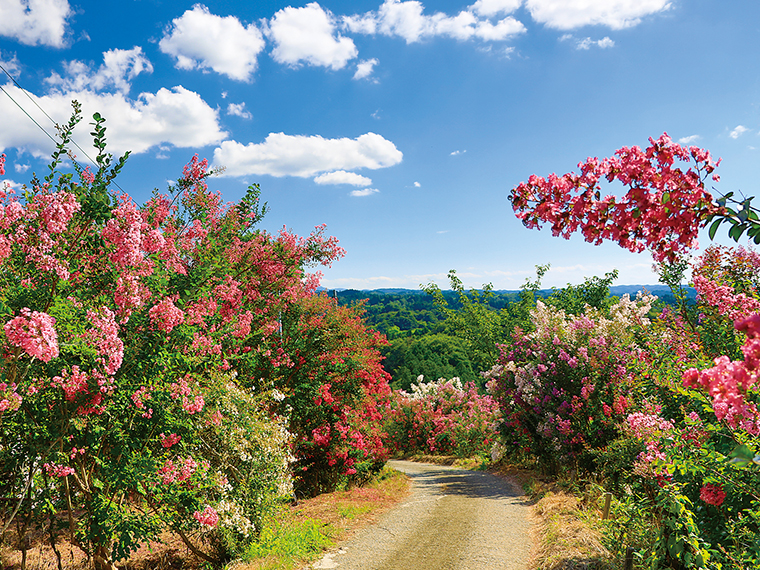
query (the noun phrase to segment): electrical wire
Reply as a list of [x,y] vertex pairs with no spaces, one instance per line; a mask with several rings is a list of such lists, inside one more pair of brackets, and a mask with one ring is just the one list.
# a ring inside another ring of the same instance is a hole
[[[57,127],[57,123],[39,104],[18,82],[7,70],[0,62],[0,68],[20,91],[25,94],[30,101],[50,120],[53,125]],[[13,98],[9,92],[0,85],[0,91],[6,94],[13,103],[52,141],[57,145],[58,142],[41,124],[28,113],[24,107]],[[71,143],[93,164],[97,164],[75,140],[71,139]],[[70,159],[81,168],[81,164],[73,158]],[[123,192],[123,189],[115,182],[112,183]]]

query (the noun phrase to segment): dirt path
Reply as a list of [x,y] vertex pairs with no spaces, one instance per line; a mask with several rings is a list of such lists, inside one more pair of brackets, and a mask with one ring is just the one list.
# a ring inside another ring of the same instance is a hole
[[525,503],[519,486],[487,473],[404,461],[389,461],[390,466],[409,475],[413,481],[412,494],[405,502],[382,517],[378,523],[359,532],[353,538],[327,553],[323,559],[311,565],[313,569],[366,570],[526,570],[530,546],[529,508]]

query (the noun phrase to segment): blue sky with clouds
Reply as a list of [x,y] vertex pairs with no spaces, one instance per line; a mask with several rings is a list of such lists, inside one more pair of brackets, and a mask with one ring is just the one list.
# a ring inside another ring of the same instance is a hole
[[[240,199],[250,183],[259,183],[271,210],[263,225],[273,232],[285,225],[302,235],[324,222],[348,253],[324,274],[323,285],[332,288],[416,287],[432,281],[445,286],[447,271],[455,269],[468,287],[490,282],[498,289],[517,289],[540,263],[553,265],[543,283],[559,286],[618,268],[621,284],[656,283],[648,256],[630,254],[613,245],[593,246],[576,237],[567,241],[521,227],[506,198],[510,189],[533,174],[565,173],[588,156],[607,156],[620,146],[644,145],[666,131],[675,139],[702,146],[723,159],[717,191],[757,192],[757,149],[760,145],[760,4],[753,0],[488,0],[467,1],[333,0],[300,3],[220,0],[194,4],[164,0],[0,0],[0,62],[28,93],[21,92],[3,73],[0,81],[0,150],[8,155],[6,178],[10,183],[25,183],[33,171],[42,172],[53,143],[15,105],[11,97],[52,133],[52,125],[36,104],[58,122],[68,118],[71,98],[82,102],[86,117],[97,111],[106,117],[110,150],[133,153],[118,184],[139,202],[177,177],[194,152],[226,170],[210,184],[228,200]],[[88,141],[86,123],[76,137],[83,149]]]

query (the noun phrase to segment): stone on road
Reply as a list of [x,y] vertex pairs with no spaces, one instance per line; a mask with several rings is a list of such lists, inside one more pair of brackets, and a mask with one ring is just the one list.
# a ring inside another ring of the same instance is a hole
[[531,542],[530,535],[529,508],[518,485],[488,473],[405,461],[389,461],[390,466],[409,475],[413,481],[412,492],[408,499],[386,514],[376,524],[362,530],[338,549],[330,550],[322,560],[313,564],[312,568],[336,568],[340,570],[523,570],[527,568]]

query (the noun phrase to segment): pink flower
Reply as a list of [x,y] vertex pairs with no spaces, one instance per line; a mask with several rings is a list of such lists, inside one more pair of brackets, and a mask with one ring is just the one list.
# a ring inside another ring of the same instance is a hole
[[175,433],[173,433],[167,436],[163,433],[160,434],[161,445],[165,448],[170,448],[175,445],[181,440],[181,436],[180,436]]
[[709,483],[703,485],[700,491],[700,497],[705,503],[716,506],[720,506],[724,501],[726,497],[726,493],[720,485]]
[[61,478],[71,475],[75,473],[74,469],[68,466],[60,465],[53,463],[45,463],[43,466],[47,474],[53,476]]
[[21,310],[21,316],[16,317],[4,325],[4,330],[10,343],[21,348],[30,356],[36,357],[45,362],[49,362],[53,358],[58,357],[59,352],[57,340],[57,334],[54,328],[55,319],[49,315],[43,312],[32,311],[26,307]]
[[202,525],[210,527],[214,527],[218,524],[219,518],[218,514],[211,506],[206,506],[203,512],[195,511],[193,517]]
[[184,321],[184,315],[183,311],[175,306],[171,298],[167,297],[160,302],[152,307],[149,311],[149,315],[153,326],[166,333],[170,333],[172,329]]

